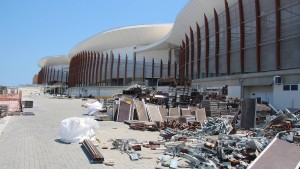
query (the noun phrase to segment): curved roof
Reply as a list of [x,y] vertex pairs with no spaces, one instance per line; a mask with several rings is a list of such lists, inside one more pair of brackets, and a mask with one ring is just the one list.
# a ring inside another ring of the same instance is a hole
[[[180,46],[182,41],[185,37],[185,33],[189,38],[190,34],[190,27],[192,28],[195,33],[196,29],[196,22],[201,28],[204,24],[204,16],[205,14],[208,20],[209,21],[214,18],[214,8],[218,14],[219,14],[225,10],[225,5],[224,1],[216,0],[190,0],[188,3],[178,15],[174,24],[174,25],[168,34],[164,37],[158,41],[152,44],[142,47],[136,50],[139,51],[153,49],[161,49],[172,46]],[[227,1],[229,6],[230,6],[238,2],[238,0],[229,0],[231,1]]]
[[57,55],[53,56],[48,56],[43,58],[39,60],[38,65],[40,67],[48,66],[63,65],[69,65],[70,60],[69,59],[66,55]]
[[122,48],[126,47],[135,46],[148,45],[157,41],[164,37],[172,28],[173,24],[156,24],[152,25],[143,25],[124,27],[103,32],[91,37],[74,47],[69,54],[70,58],[81,51],[85,50],[104,51],[110,49]]

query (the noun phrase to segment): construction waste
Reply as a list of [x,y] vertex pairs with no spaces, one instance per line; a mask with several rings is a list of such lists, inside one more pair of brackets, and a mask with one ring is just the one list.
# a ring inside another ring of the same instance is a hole
[[[280,151],[278,150],[273,150],[277,143],[283,145],[278,148],[286,147],[287,152],[283,155],[284,159],[292,168],[296,168],[300,160],[300,155],[295,158],[290,157],[300,153],[300,109],[288,109],[279,111],[269,104],[258,104],[256,99],[246,99],[242,100],[234,99],[225,95],[226,91],[222,89],[222,95],[211,94],[209,95],[202,95],[197,92],[193,92],[190,87],[190,81],[186,81],[182,80],[178,82],[174,79],[161,79],[159,83],[168,84],[164,91],[154,91],[148,88],[137,85],[133,88],[123,92],[123,95],[113,98],[110,107],[110,115],[112,120],[128,124],[130,129],[137,130],[159,131],[162,139],[156,141],[140,142],[134,139],[115,139],[112,144],[113,148],[121,151],[127,153],[132,161],[139,160],[141,157],[139,152],[142,146],[151,148],[151,150],[164,150],[164,154],[156,162],[163,167],[177,168],[181,167],[188,168],[210,169],[225,168],[281,168],[274,165],[274,162],[267,160],[261,164],[261,158],[265,158],[265,154],[269,154],[269,151]],[[280,157],[271,156],[275,159]]]
[[[113,148],[128,154],[132,161],[140,160],[140,156],[141,147],[148,147],[152,150],[164,150],[164,154],[156,162],[163,167],[178,168],[202,168],[206,169],[229,168],[248,168],[254,165],[253,162],[259,159],[265,152],[270,150],[265,148],[275,139],[283,140],[287,143],[286,147],[293,146],[297,146],[296,151],[300,151],[300,141],[299,114],[277,114],[267,119],[260,125],[264,128],[254,128],[247,130],[240,128],[234,128],[233,122],[237,124],[238,118],[234,120],[223,118],[215,118],[207,117],[207,120],[202,124],[198,122],[181,123],[174,121],[156,123],[157,128],[160,132],[160,135],[163,139],[157,141],[139,142],[134,139],[115,139],[112,144]],[[291,162],[295,167],[300,159],[298,155],[296,162],[289,159],[284,159]],[[138,122],[129,125],[131,129],[136,129],[131,125],[140,126]],[[263,163],[265,165],[275,168],[269,160],[269,164]],[[287,153],[285,156],[293,156],[295,155]],[[139,128],[145,129],[143,126]]]

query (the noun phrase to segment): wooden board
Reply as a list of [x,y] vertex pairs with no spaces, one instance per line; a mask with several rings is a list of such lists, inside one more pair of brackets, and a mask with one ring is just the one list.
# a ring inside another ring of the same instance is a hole
[[148,118],[148,117],[143,101],[136,100],[135,103],[136,108],[138,116],[138,120],[143,121],[149,121]]
[[183,113],[180,115],[184,116],[188,116],[192,115],[191,112],[191,110],[187,109],[181,109],[181,113]]
[[129,120],[130,118],[131,104],[126,103],[128,102],[122,101],[120,100],[119,110],[118,112],[117,121],[120,122],[124,122],[125,120]]
[[169,108],[169,116],[173,116],[178,117],[180,116],[180,111],[179,113],[178,108]]
[[202,109],[197,109],[196,112],[196,121],[201,123],[202,125],[206,119],[207,120],[205,108],[200,108]]
[[168,116],[168,110],[167,109],[163,107],[159,107],[159,111],[162,117],[163,121],[166,121],[166,116]]
[[152,105],[148,104],[146,106],[150,121],[162,121],[162,118],[157,106],[156,105]]

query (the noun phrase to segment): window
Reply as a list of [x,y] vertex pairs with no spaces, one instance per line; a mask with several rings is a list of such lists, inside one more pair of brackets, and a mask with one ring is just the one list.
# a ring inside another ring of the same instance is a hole
[[290,85],[284,85],[283,88],[284,91],[289,91],[290,89]]
[[298,91],[298,85],[291,85],[291,90],[294,91]]

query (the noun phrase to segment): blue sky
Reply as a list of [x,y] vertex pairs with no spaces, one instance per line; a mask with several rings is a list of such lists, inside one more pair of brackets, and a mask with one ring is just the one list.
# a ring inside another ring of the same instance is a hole
[[144,24],[167,23],[171,23],[175,22],[176,17],[183,7],[187,4],[188,0],[91,0],[87,1],[79,0],[22,0],[0,0],[0,85],[16,86],[22,84],[31,84],[33,76],[40,70],[37,64],[41,58],[47,56],[68,54],[71,49],[76,45],[89,37],[101,32],[111,29],[126,26]]

